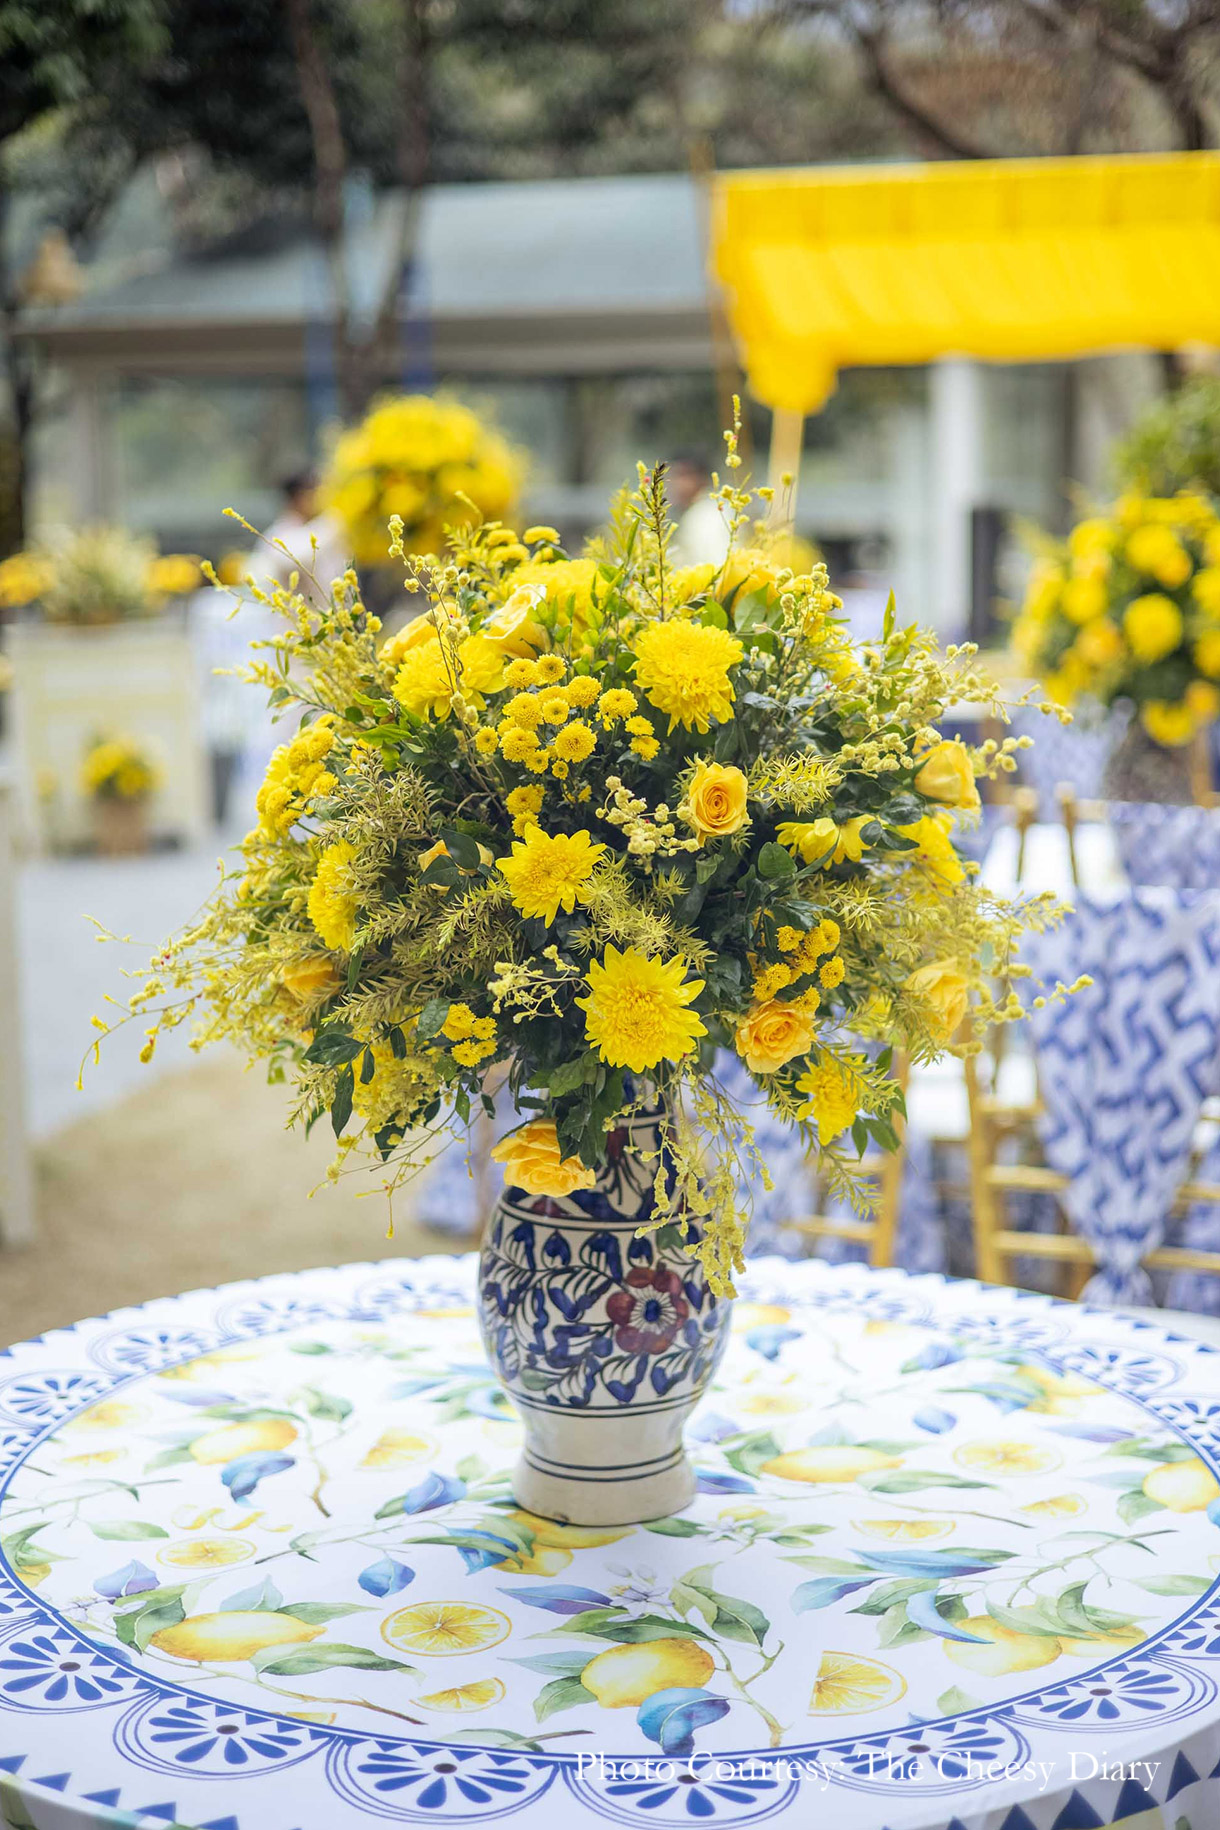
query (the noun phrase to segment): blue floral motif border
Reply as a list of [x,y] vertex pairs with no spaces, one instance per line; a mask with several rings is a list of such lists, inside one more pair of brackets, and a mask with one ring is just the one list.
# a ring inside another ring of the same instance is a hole
[[[615,1823],[631,1830],[706,1822],[751,1826],[808,1808],[791,1768],[801,1760],[833,1766],[833,1785],[876,1800],[880,1830],[893,1809],[906,1815],[916,1787],[944,1830],[971,1830],[973,1790],[992,1830],[1094,1830],[1163,1805],[1207,1805],[1192,1830],[1220,1820],[1220,1580],[1137,1647],[1073,1676],[995,1705],[908,1727],[784,1748],[740,1750],[670,1780],[632,1774],[630,1757],[599,1775],[570,1754],[521,1752],[308,1724],[226,1702],[142,1671],[81,1635],[20,1580],[0,1556],[0,1663],[29,1677],[21,1692],[0,1697],[0,1782],[37,1805],[39,1830],[83,1830],[84,1825],[191,1826],[191,1830],[273,1830],[263,1815],[239,1817],[238,1784],[315,1761],[335,1803],[350,1806],[341,1821],[329,1802],[324,1830],[392,1823],[492,1824],[534,1809],[555,1786],[564,1787],[563,1822]],[[279,1276],[158,1301],[0,1350],[0,1505],[16,1470],[62,1422],[147,1376],[216,1349],[328,1320],[377,1324],[422,1306],[473,1301],[474,1259],[432,1258]],[[1053,1371],[1082,1374],[1133,1403],[1183,1438],[1220,1479],[1220,1351],[1141,1319],[1019,1291],[894,1272],[756,1259],[742,1282],[743,1297],[950,1330],[959,1337],[1037,1352]],[[1013,1806],[998,1820],[969,1776],[974,1763],[1018,1764],[1028,1757],[1030,1727],[1111,1736],[1131,1759],[1139,1728],[1199,1720],[1149,1787],[1130,1777],[1093,1781],[1087,1799],[1076,1790]],[[123,1786],[74,1793],[71,1771],[39,1772],[47,1756],[20,1751],[20,1723],[34,1715],[63,1719],[66,1751],[74,1712],[116,1710],[113,1745]],[[145,1796],[156,1778],[205,1782],[191,1794],[203,1817],[185,1819],[174,1799]],[[55,1343],[88,1333],[87,1366],[55,1366]],[[214,1302],[212,1326],[174,1322],[174,1309],[207,1296]],[[1206,1368],[1213,1391],[1191,1392],[1186,1368]],[[220,1715],[239,1732],[214,1733]]]

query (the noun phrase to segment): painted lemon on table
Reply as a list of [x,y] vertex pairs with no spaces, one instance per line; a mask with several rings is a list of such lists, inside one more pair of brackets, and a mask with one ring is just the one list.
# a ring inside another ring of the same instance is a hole
[[426,1656],[450,1656],[486,1649],[508,1637],[512,1627],[507,1617],[496,1609],[466,1602],[441,1600],[411,1604],[395,1611],[382,1623],[381,1632],[387,1642],[398,1649]]
[[885,1540],[914,1543],[936,1541],[949,1535],[954,1530],[954,1521],[942,1518],[877,1518],[853,1521],[853,1528],[869,1536]]
[[1060,1656],[1062,1645],[1056,1636],[1024,1633],[1007,1628],[989,1616],[970,1616],[954,1624],[961,1630],[974,1635],[977,1642],[943,1641],[943,1649],[949,1658],[970,1670],[988,1676],[999,1676],[1036,1669],[1052,1662]]
[[880,1661],[850,1653],[827,1650],[822,1656],[811,1694],[810,1713],[855,1714],[869,1712],[899,1700],[906,1692],[906,1682],[899,1673]]
[[545,1519],[518,1507],[507,1515],[510,1520],[529,1531],[537,1544],[566,1549],[595,1548],[606,1546],[631,1535],[634,1527],[586,1527],[571,1525]]
[[276,1417],[231,1424],[200,1436],[189,1446],[192,1460],[204,1465],[225,1464],[244,1455],[282,1451],[297,1440],[298,1428],[289,1418]]
[[1142,1489],[1145,1496],[1171,1511],[1180,1512],[1203,1511],[1220,1495],[1220,1484],[1200,1459],[1189,1459],[1160,1464],[1152,1469],[1144,1479]]
[[266,1611],[232,1611],[190,1617],[176,1625],[162,1629],[151,1637],[150,1643],[159,1650],[181,1659],[199,1663],[228,1663],[249,1660],[257,1653],[271,1647],[304,1644],[320,1636],[325,1628],[301,1621],[289,1614]]
[[874,1449],[849,1445],[819,1445],[784,1453],[764,1463],[761,1472],[778,1478],[813,1484],[827,1484],[853,1482],[863,1474],[902,1467],[901,1459]]
[[580,1683],[606,1708],[637,1707],[659,1691],[674,1688],[702,1688],[715,1669],[715,1660],[706,1647],[694,1640],[676,1637],[614,1646],[595,1656],[580,1674]]

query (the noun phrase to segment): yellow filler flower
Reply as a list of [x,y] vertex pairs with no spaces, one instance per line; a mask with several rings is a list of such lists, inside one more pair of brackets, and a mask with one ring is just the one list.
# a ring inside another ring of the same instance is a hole
[[571,915],[577,901],[586,901],[586,884],[607,847],[593,842],[588,832],[548,835],[535,825],[527,829],[523,838],[513,844],[510,857],[500,860],[498,868],[506,880],[514,907],[526,918],[542,918],[549,926],[561,909]]
[[678,958],[663,963],[631,946],[621,951],[608,944],[602,963],[592,962],[588,972],[589,996],[574,1001],[586,1014],[586,1036],[606,1064],[643,1072],[666,1060],[676,1060],[692,1051],[697,1038],[708,1033],[700,1017],[686,1007],[703,991],[704,980],[684,981],[685,964]]

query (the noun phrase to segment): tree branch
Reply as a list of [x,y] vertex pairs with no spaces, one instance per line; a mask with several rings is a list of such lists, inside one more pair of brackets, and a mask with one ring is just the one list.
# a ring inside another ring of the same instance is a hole
[[865,26],[861,21],[852,19],[850,28],[864,57],[869,84],[911,130],[939,157],[973,160],[995,156],[993,152],[954,130],[930,112],[900,85],[885,55],[883,28]]

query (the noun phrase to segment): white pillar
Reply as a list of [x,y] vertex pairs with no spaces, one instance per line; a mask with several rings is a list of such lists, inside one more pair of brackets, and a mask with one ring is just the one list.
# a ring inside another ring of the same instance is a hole
[[110,417],[106,391],[99,376],[91,370],[81,369],[73,375],[68,404],[71,507],[80,521],[105,519],[114,512],[112,469],[115,457],[110,442]]
[[16,871],[13,797],[8,779],[0,774],[0,1243],[6,1246],[27,1244],[34,1235],[33,1184],[26,1114],[16,919]]
[[931,500],[933,535],[933,582],[928,621],[951,639],[963,636],[968,626],[970,607],[970,517],[972,508],[985,500],[982,373],[979,363],[957,356],[944,358],[932,365],[930,379],[932,434]]

